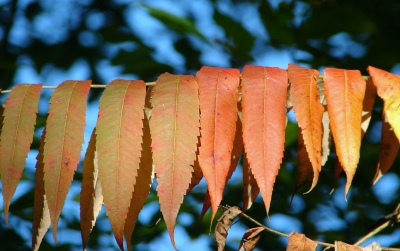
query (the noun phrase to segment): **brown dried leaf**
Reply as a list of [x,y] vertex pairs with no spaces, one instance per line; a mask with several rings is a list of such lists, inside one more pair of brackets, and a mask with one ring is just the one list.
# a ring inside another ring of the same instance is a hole
[[261,236],[262,231],[266,230],[263,228],[265,227],[255,227],[257,228],[252,228],[247,230],[243,236],[240,244],[239,251],[250,251],[254,249],[256,244],[257,244]]
[[304,234],[300,234],[295,232],[292,232],[289,236],[289,242],[286,251],[311,251],[316,250],[316,248],[318,244],[312,240],[307,238]]
[[347,244],[343,242],[337,241],[335,241],[335,251],[360,251],[364,250],[360,247],[352,245]]
[[224,211],[223,215],[218,219],[218,222],[216,226],[214,235],[216,240],[218,244],[218,251],[223,251],[225,246],[226,239],[228,234],[228,230],[230,227],[233,221],[236,217],[238,215],[242,212],[238,207],[234,206],[235,207],[231,207]]

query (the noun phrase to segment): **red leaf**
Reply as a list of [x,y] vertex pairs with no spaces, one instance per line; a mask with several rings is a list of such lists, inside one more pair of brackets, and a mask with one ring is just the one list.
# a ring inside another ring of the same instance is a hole
[[287,76],[286,71],[278,68],[274,68],[255,66],[245,66],[242,75],[242,102],[243,110],[242,114],[243,128],[243,137],[245,149],[250,167],[260,189],[266,207],[267,215],[269,210],[274,183],[282,160],[284,148],[286,117],[286,106]]
[[319,74],[317,70],[305,68],[291,64],[289,64],[288,71],[288,75],[291,85],[290,89],[292,105],[300,128],[302,133],[301,137],[304,139],[305,148],[311,163],[314,174],[312,184],[308,192],[309,192],[314,188],[317,183],[319,174],[321,170],[322,124],[322,118],[324,109],[320,102],[319,92],[317,84],[317,79]]
[[[127,249],[131,251],[131,242],[132,234],[134,230],[136,224],[137,218],[147,198],[150,191],[151,185],[153,178],[153,165],[151,149],[151,138],[150,133],[149,122],[146,116],[143,121],[143,140],[141,156],[140,163],[132,197],[129,208],[128,214],[125,223],[124,235],[127,243]],[[151,93],[150,87],[147,94],[149,94],[149,90]]]
[[42,240],[44,236],[49,228],[51,223],[49,211],[45,193],[44,182],[44,166],[43,159],[44,141],[46,133],[46,130],[44,129],[40,143],[38,154],[36,158],[37,160],[36,164],[34,196],[33,214],[32,231],[32,250],[37,251],[39,248]]
[[328,111],[333,138],[336,146],[337,155],[346,173],[347,179],[345,194],[348,192],[358,164],[360,153],[359,153],[361,142],[361,128],[362,106],[366,85],[365,81],[358,70],[346,70],[330,68],[325,69],[324,85],[325,97],[327,101]]
[[123,245],[124,225],[128,212],[139,166],[141,151],[143,119],[144,115],[143,111],[144,107],[146,91],[144,81],[113,80],[106,88],[100,100],[99,114],[96,132],[97,149],[98,155],[99,177],[103,188],[104,203],[106,208],[106,212],[112,226],[115,238],[122,251]]
[[222,199],[223,192],[231,163],[231,157],[235,135],[237,115],[237,108],[239,77],[240,73],[238,69],[228,69],[203,66],[198,72],[196,77],[198,82],[201,113],[201,145],[199,149],[199,163],[207,182],[212,204],[212,220]]
[[87,149],[85,157],[83,164],[82,173],[82,185],[80,201],[80,222],[83,248],[85,251],[88,237],[92,230],[95,224],[98,215],[102,207],[103,202],[102,187],[98,175],[98,161],[96,149],[96,128],[94,128]]
[[53,230],[53,238],[56,243],[58,219],[60,214],[80,158],[80,152],[82,147],[85,121],[86,104],[86,100],[90,87],[91,81],[63,81],[55,90],[50,100],[50,108],[46,124],[46,133],[44,149],[44,175],[46,199],[47,199]]
[[2,190],[4,205],[4,214],[5,220],[8,226],[8,212],[11,200],[16,189],[24,168],[27,155],[31,145],[34,132],[34,127],[36,123],[36,115],[38,111],[38,103],[42,86],[41,84],[22,84],[14,87],[11,92],[4,105],[5,110],[3,114],[4,118],[1,134],[0,159],[0,169],[2,185]]
[[160,208],[168,229],[172,244],[176,248],[174,241],[174,227],[179,209],[190,183],[193,170],[193,165],[196,158],[197,145],[199,133],[199,111],[198,90],[195,78],[190,75],[174,75],[166,73],[161,75],[156,82],[154,89],[154,95],[152,103],[153,109],[151,114],[150,127],[152,138],[152,146],[153,158],[158,185],[157,190],[160,204]]

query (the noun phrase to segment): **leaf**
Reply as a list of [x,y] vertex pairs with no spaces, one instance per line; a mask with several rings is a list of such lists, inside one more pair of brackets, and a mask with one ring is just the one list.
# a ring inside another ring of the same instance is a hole
[[308,239],[304,234],[299,234],[295,232],[291,232],[289,235],[289,242],[286,250],[289,251],[311,251],[316,250],[316,248],[318,244],[312,240]]
[[260,190],[254,177],[251,171],[250,167],[248,163],[246,154],[244,152],[243,157],[243,165],[242,163],[243,173],[243,212],[245,212],[250,208],[257,197],[259,193]]
[[345,195],[347,194],[356,170],[360,155],[361,135],[362,104],[365,92],[366,86],[365,82],[358,70],[346,70],[330,68],[325,69],[324,85],[325,97],[327,101],[328,111],[333,138],[336,146],[336,152],[340,162],[346,172],[347,180],[345,191]]
[[267,215],[269,210],[274,183],[282,160],[284,148],[286,117],[286,106],[287,76],[286,71],[278,68],[274,68],[255,66],[245,66],[242,73],[242,80],[241,84],[242,92],[242,102],[243,110],[242,114],[243,130],[243,139],[248,161],[252,172],[256,180],[265,204]]
[[375,99],[377,91],[371,79],[370,79],[366,81],[366,88],[363,103],[362,121],[361,126],[362,130],[362,134],[361,138],[363,138],[366,132],[370,122],[371,121],[373,106]]
[[367,70],[371,76],[372,80],[374,84],[377,88],[377,92],[380,97],[384,100],[384,109],[389,123],[392,127],[398,139],[400,139],[400,108],[399,110],[400,102],[400,76],[369,66]]
[[83,164],[82,173],[82,184],[80,200],[80,222],[83,248],[85,251],[86,247],[87,240],[95,224],[98,215],[102,207],[103,202],[102,187],[98,175],[98,158],[96,150],[96,128],[94,128],[92,132],[91,136]]
[[329,124],[330,124],[328,112],[325,108],[324,114],[323,112],[322,123],[323,132],[322,139],[322,144],[321,161],[321,165],[324,166],[328,159],[329,153],[330,153],[331,137],[331,132]]
[[115,238],[121,250],[123,249],[124,224],[128,213],[139,166],[142,144],[142,132],[146,91],[145,83],[141,80],[136,81],[124,80],[113,80],[107,87],[100,99],[99,114],[97,124],[96,135],[99,173],[99,177],[103,190],[104,201],[107,215],[111,223]]
[[190,192],[193,188],[199,184],[201,180],[204,176],[199,164],[197,156],[196,155],[196,159],[193,166],[193,171],[192,176],[189,187],[188,188],[186,194]]
[[10,204],[25,166],[26,158],[32,142],[34,131],[34,127],[36,123],[36,115],[38,111],[38,105],[42,84],[20,84],[13,88],[10,95],[5,102],[3,115],[4,119],[1,134],[0,157],[0,169],[2,185],[2,192],[4,204],[4,217],[7,225],[9,225],[8,220],[8,213]]
[[171,29],[179,33],[184,35],[191,34],[196,36],[200,38],[204,41],[207,41],[207,38],[201,33],[199,31],[191,20],[187,18],[177,16],[168,12],[151,7],[147,5],[141,5],[144,7],[149,10],[149,14]]
[[195,78],[190,75],[174,75],[166,73],[160,76],[157,80],[154,89],[154,96],[152,102],[153,108],[150,123],[150,127],[152,138],[152,146],[153,158],[158,185],[157,189],[160,205],[160,209],[162,213],[168,229],[172,244],[176,248],[174,241],[174,228],[178,212],[184,196],[189,186],[193,170],[193,165],[196,158],[197,145],[199,133],[199,109],[198,90]]
[[[229,179],[230,179],[237,167],[239,159],[243,152],[242,130],[241,121],[239,118],[236,122],[236,128],[237,128],[233,145],[233,148],[231,158],[231,162],[226,179],[225,184],[226,184]],[[207,190],[203,203],[203,207],[200,216],[200,220],[198,221],[202,221],[202,219],[206,212],[207,212],[211,205],[211,200],[209,191]]]
[[382,124],[381,135],[380,150],[379,159],[375,176],[373,180],[374,185],[382,176],[384,174],[388,171],[394,162],[396,158],[399,151],[400,144],[398,139],[395,134],[393,129],[389,123],[388,124],[388,119],[384,110],[382,112]]
[[46,133],[46,129],[44,129],[41,137],[39,149],[38,154],[36,158],[37,160],[36,165],[34,195],[33,215],[32,230],[32,250],[37,251],[39,248],[42,240],[50,226],[51,223],[49,211],[45,193],[44,180],[44,165],[43,161],[44,143]]
[[90,87],[91,81],[63,81],[55,90],[50,100],[50,108],[46,124],[46,130],[44,150],[44,170],[45,192],[53,228],[53,237],[56,244],[58,219],[65,201],[68,190],[71,183],[80,158],[80,152],[82,147],[85,121],[86,100]]
[[[294,195],[298,189],[299,188],[306,184],[311,183],[315,177],[314,170],[310,161],[304,142],[302,134],[302,130],[303,129],[299,128],[298,135],[298,147],[297,151],[298,165],[297,171],[296,184],[293,192],[291,200],[293,200]],[[311,185],[310,189],[305,193],[309,193],[313,187],[313,185]]]
[[257,244],[261,236],[261,233],[265,230],[264,227],[255,227],[257,228],[252,228],[247,230],[243,236],[240,244],[239,251],[250,251],[254,249],[256,244]]
[[357,246],[347,244],[343,242],[339,241],[335,241],[335,251],[362,251],[362,248]]
[[214,235],[216,240],[218,244],[218,251],[223,251],[225,246],[226,239],[228,235],[228,230],[230,227],[233,221],[236,217],[238,215],[242,212],[241,211],[238,207],[234,206],[235,207],[230,207],[225,210],[223,214],[218,220],[218,222],[216,226]]
[[143,123],[143,140],[142,149],[139,167],[135,185],[130,204],[128,213],[127,218],[125,222],[124,233],[125,239],[127,243],[127,249],[131,251],[131,242],[132,234],[134,230],[138,216],[149,194],[153,178],[153,165],[151,149],[151,138],[148,118],[144,116]]
[[[376,93],[376,89],[371,80],[367,80],[369,81],[366,81],[366,88],[364,97],[363,102],[363,107],[361,125],[361,141],[365,135],[371,119],[373,106],[375,99]],[[329,194],[333,193],[334,190],[336,186],[337,181],[340,175],[343,171],[343,167],[337,158],[336,157],[336,162],[334,168],[334,179],[332,188]]]
[[317,84],[317,79],[319,74],[317,70],[305,68],[291,64],[288,65],[288,77],[291,84],[290,90],[291,96],[291,100],[296,117],[304,140],[304,144],[308,154],[308,157],[312,165],[314,175],[313,177],[312,184],[308,192],[310,192],[315,186],[317,184],[319,173],[321,169],[322,127],[321,123],[324,109],[320,102],[319,92]]
[[374,241],[374,242],[369,245],[368,245],[364,247],[362,247],[362,250],[365,251],[381,251],[382,249],[379,243]]
[[207,183],[211,198],[212,208],[212,219],[214,218],[218,207],[222,199],[223,192],[228,175],[231,162],[231,157],[235,135],[237,115],[238,110],[237,108],[239,77],[240,73],[238,69],[218,68],[203,66],[198,72],[196,76],[199,88],[199,94],[201,114],[201,145],[199,149],[199,162]]

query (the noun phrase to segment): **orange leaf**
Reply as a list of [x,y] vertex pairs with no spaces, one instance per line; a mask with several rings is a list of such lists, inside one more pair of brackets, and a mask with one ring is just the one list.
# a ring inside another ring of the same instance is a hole
[[[362,140],[365,135],[365,133],[369,125],[371,119],[373,106],[375,100],[376,94],[376,89],[371,80],[367,80],[369,81],[366,81],[366,88],[364,97],[363,102],[363,107],[361,125],[361,138]],[[336,162],[334,168],[334,178],[332,190],[329,192],[331,193],[333,192],[336,185],[338,179],[340,175],[343,171],[343,167],[337,158],[336,157]]]
[[96,135],[98,158],[99,176],[102,187],[107,188],[103,190],[104,202],[106,208],[106,212],[112,226],[115,238],[122,251],[123,245],[124,225],[128,212],[139,166],[141,151],[143,119],[144,114],[143,112],[146,92],[145,81],[113,80],[106,88],[100,100],[99,113],[97,124]]
[[335,251],[360,251],[364,250],[360,247],[352,245],[350,245],[340,241],[335,241]]
[[368,71],[372,78],[373,83],[377,88],[378,95],[384,100],[384,109],[389,123],[392,127],[398,139],[400,139],[400,109],[398,109],[400,105],[400,76],[369,66]]
[[255,247],[255,246],[258,242],[261,236],[261,233],[265,230],[264,227],[255,227],[257,228],[252,228],[247,230],[243,236],[240,244],[239,251],[252,251]]
[[249,165],[247,159],[246,153],[244,153],[243,156],[243,165],[242,163],[243,173],[243,212],[245,212],[250,208],[257,197],[259,193],[260,190],[254,177],[252,173]]
[[243,139],[248,161],[252,172],[256,180],[265,204],[267,215],[269,210],[274,183],[282,160],[284,148],[286,117],[286,106],[287,76],[286,71],[278,68],[263,67],[257,66],[245,66],[242,75],[242,103],[243,109],[242,113],[243,129]]
[[150,191],[151,185],[153,178],[153,165],[151,149],[151,140],[149,124],[147,117],[144,117],[143,124],[143,140],[142,149],[139,168],[134,189],[132,196],[126,221],[125,222],[124,236],[127,243],[127,250],[131,250],[131,242],[132,234],[134,230],[136,224],[137,218],[147,198]]
[[380,150],[379,159],[375,176],[373,180],[374,185],[382,176],[384,174],[389,170],[398,154],[400,144],[391,126],[388,122],[388,119],[386,115],[385,111],[382,111],[382,124],[381,135]]
[[288,65],[288,77],[291,84],[290,88],[291,100],[293,107],[299,126],[301,129],[305,147],[308,153],[308,157],[310,160],[314,174],[312,184],[308,192],[309,192],[314,188],[317,183],[319,174],[321,170],[322,124],[322,118],[324,109],[320,102],[319,92],[317,84],[317,79],[319,74],[317,70],[305,68],[291,64]]
[[318,244],[312,240],[308,239],[304,234],[299,234],[295,232],[291,232],[289,236],[289,242],[286,250],[289,251],[315,251]]
[[92,230],[95,224],[98,215],[101,209],[103,202],[102,187],[98,175],[98,161],[96,149],[96,128],[94,128],[87,149],[85,157],[83,164],[82,173],[82,186],[80,200],[80,222],[83,248],[85,251],[88,237]]
[[41,84],[22,84],[14,87],[11,92],[4,105],[5,110],[3,114],[4,118],[1,134],[0,159],[0,169],[2,185],[2,190],[4,205],[4,214],[5,220],[8,226],[8,213],[11,200],[16,189],[24,168],[28,152],[33,139],[34,129],[36,122],[36,115],[38,111],[38,103],[42,86]]
[[86,104],[86,100],[90,87],[91,81],[63,81],[55,90],[50,100],[50,108],[46,124],[46,133],[44,149],[44,170],[45,192],[53,228],[53,238],[56,243],[58,219],[60,214],[80,158],[80,152],[82,147],[85,121]]
[[37,251],[39,248],[42,240],[44,236],[49,228],[51,223],[49,211],[45,193],[44,182],[44,166],[43,159],[44,141],[46,133],[46,130],[44,129],[40,143],[38,154],[36,158],[37,160],[36,164],[34,196],[33,214],[32,231],[32,250]]
[[328,111],[333,138],[336,146],[337,155],[346,173],[347,179],[345,194],[347,194],[356,170],[360,155],[361,135],[361,127],[362,107],[366,86],[365,82],[358,70],[348,70],[329,68],[325,69],[324,85],[325,97],[327,101]]
[[361,138],[363,138],[366,132],[370,122],[372,114],[373,106],[376,96],[377,91],[371,79],[370,79],[366,81],[366,88],[364,97],[363,102],[362,123],[361,125],[362,129],[362,134]]
[[204,66],[198,72],[196,77],[198,82],[201,113],[201,141],[198,159],[207,183],[210,194],[212,206],[212,219],[214,218],[222,198],[223,192],[231,163],[231,157],[235,135],[237,115],[238,109],[237,110],[238,90],[240,73],[238,69],[217,68]]
[[[315,178],[315,176],[313,168],[309,158],[309,154],[307,152],[304,142],[302,134],[302,130],[303,129],[299,128],[298,135],[298,149],[297,151],[298,165],[296,183],[292,196],[292,199],[297,190],[304,185],[312,182]],[[310,192],[313,187],[313,184],[311,187],[306,193]]]
[[196,159],[193,166],[193,171],[192,176],[189,187],[188,188],[186,194],[190,192],[193,188],[199,184],[201,180],[204,176],[199,164],[197,156],[196,155]]
[[154,96],[152,102],[153,109],[151,114],[150,127],[152,138],[152,145],[153,158],[158,185],[157,189],[160,205],[160,209],[162,213],[168,229],[172,244],[176,248],[174,241],[174,227],[179,209],[190,183],[193,170],[193,165],[196,158],[197,145],[199,133],[199,109],[198,90],[195,78],[190,75],[174,75],[166,73],[160,76],[157,80],[154,89]]

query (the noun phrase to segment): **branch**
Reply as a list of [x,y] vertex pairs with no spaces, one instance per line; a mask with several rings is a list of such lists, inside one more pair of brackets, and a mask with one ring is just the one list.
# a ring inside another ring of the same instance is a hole
[[[104,88],[108,85],[97,84],[93,84],[92,86],[91,84],[91,88]],[[58,86],[42,86],[42,89],[54,89]],[[146,86],[151,86],[155,85],[155,82],[148,82],[147,81]],[[370,76],[362,76],[365,81],[366,79],[366,81],[370,79]],[[1,93],[6,93],[11,92],[11,90],[1,90]],[[325,75],[320,74],[318,77],[318,79],[322,80],[324,76]]]

